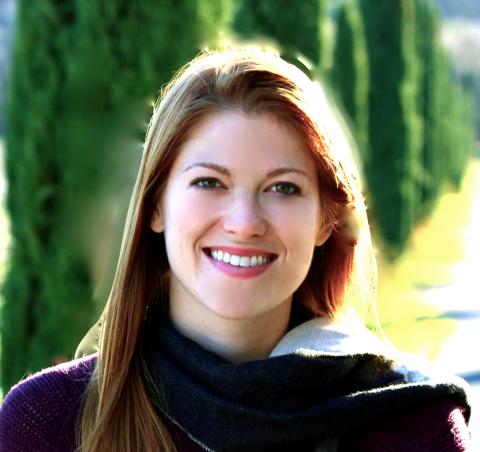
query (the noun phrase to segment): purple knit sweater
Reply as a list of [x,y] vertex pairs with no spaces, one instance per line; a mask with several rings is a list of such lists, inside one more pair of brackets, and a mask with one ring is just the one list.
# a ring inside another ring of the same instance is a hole
[[13,387],[5,399],[0,411],[0,452],[7,452],[60,452],[73,451],[75,447],[75,435],[77,416],[80,410],[82,402],[82,397],[94,368],[96,360],[95,355],[84,358],[50,368],[35,374]]
[[[7,396],[0,410],[0,452],[66,452],[75,450],[75,429],[84,391],[95,366],[96,356],[87,357],[47,369],[30,377],[13,387]],[[340,450],[377,452],[392,451],[430,451],[434,452],[459,451],[468,451],[470,442],[469,432],[461,410],[453,401],[445,400],[406,416],[390,419],[366,432],[357,432],[350,438],[344,438],[346,442]],[[168,426],[181,452],[203,450],[190,440],[187,435],[167,421]]]

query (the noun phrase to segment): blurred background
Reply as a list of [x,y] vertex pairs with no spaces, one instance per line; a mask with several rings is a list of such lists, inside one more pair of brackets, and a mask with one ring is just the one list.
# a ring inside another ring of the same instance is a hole
[[284,57],[327,85],[357,142],[379,265],[378,313],[385,334],[398,348],[425,356],[447,372],[463,376],[472,386],[474,449],[480,451],[480,359],[476,344],[480,341],[480,298],[478,285],[480,262],[480,2],[476,0],[167,0],[36,0],[0,0],[0,284],[0,385],[4,394],[22,377],[41,368],[72,358],[79,342],[98,317],[109,293],[129,198],[141,156],[142,142],[155,97],[178,68],[205,47],[219,48],[239,40],[256,41],[278,47]]

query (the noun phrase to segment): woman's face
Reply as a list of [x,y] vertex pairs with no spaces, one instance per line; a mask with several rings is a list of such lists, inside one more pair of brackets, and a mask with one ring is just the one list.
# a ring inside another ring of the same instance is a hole
[[182,306],[181,312],[205,312],[226,319],[246,319],[271,312],[291,304],[292,295],[306,277],[312,258],[314,247],[323,243],[329,235],[321,227],[322,214],[320,207],[316,168],[312,157],[302,142],[275,117],[268,115],[244,114],[236,110],[212,114],[197,126],[181,149],[168,177],[166,188],[151,221],[151,228],[158,233],[164,231],[166,247],[170,268],[170,306]]

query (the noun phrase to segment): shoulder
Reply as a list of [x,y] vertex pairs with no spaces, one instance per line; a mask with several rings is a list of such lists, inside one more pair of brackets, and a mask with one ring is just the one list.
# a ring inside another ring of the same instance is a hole
[[30,376],[13,387],[7,395],[0,410],[0,442],[2,450],[15,451],[47,451],[73,450],[74,446],[76,421],[81,407],[83,395],[93,372],[96,361],[96,354],[49,368]]
[[349,382],[354,384],[353,393],[360,406],[364,406],[364,415],[357,419],[352,428],[355,444],[349,444],[345,450],[366,450],[370,451],[401,450],[462,451],[469,448],[470,436],[467,424],[470,414],[467,384],[460,378],[442,373],[426,360],[418,356],[402,353],[385,343],[361,326],[343,324],[320,318],[311,320],[290,331],[272,352],[272,356],[291,353],[307,357],[322,357],[351,359],[351,367],[347,375]]
[[379,339],[358,321],[354,322],[349,320],[333,319],[321,317],[316,317],[297,326],[288,332],[279,342],[271,353],[271,357],[290,354],[294,354],[310,356],[321,356],[340,357],[369,354],[382,355],[388,355],[390,350],[386,343]]
[[359,451],[378,452],[388,450],[416,450],[442,452],[446,451],[457,452],[471,450],[471,439],[465,416],[465,410],[453,400],[444,399],[409,412],[400,413],[395,417],[390,418],[357,435],[354,444],[348,443],[347,450],[351,447]]

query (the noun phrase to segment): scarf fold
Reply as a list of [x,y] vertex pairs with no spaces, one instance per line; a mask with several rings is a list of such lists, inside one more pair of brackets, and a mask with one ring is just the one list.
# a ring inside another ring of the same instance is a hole
[[167,319],[155,323],[143,340],[142,357],[148,377],[144,379],[154,383],[147,386],[156,409],[186,432],[191,439],[208,450],[221,451],[252,451],[313,450],[317,444],[335,444],[337,439],[358,430],[364,431],[382,420],[442,398],[452,397],[469,412],[466,394],[461,380],[435,379],[407,367],[397,367],[393,361],[375,352],[369,340],[363,351],[359,340],[344,332],[327,327],[321,319],[313,319],[289,332],[268,358],[235,365],[208,351],[175,330]]

